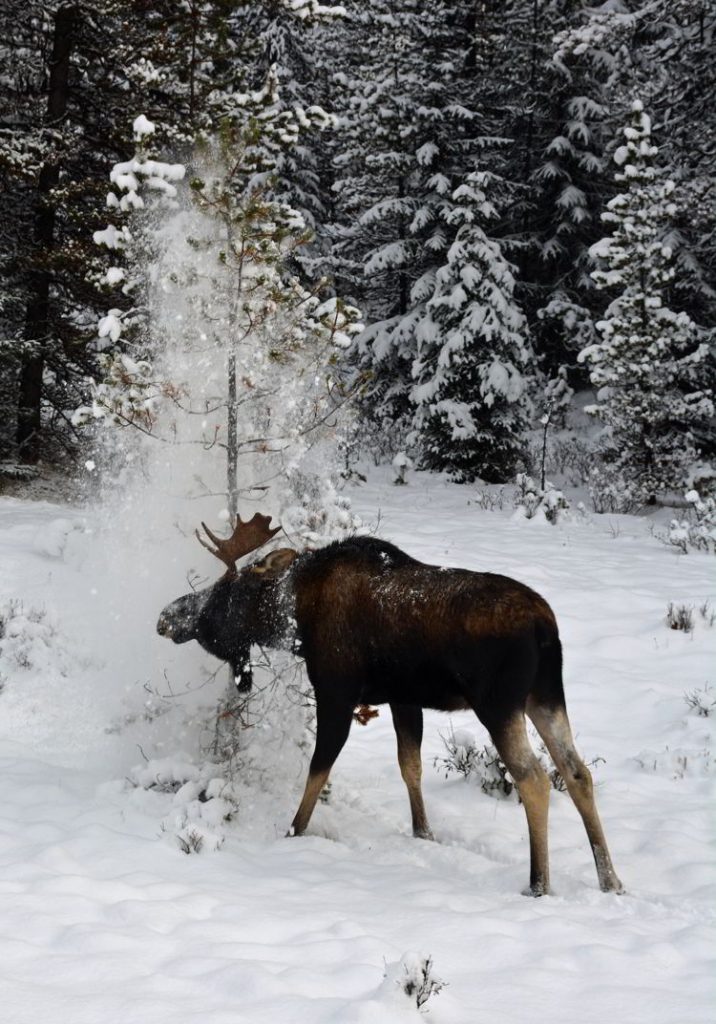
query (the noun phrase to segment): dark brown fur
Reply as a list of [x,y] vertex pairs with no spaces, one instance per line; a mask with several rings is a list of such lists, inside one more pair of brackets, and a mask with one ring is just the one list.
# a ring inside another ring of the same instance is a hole
[[530,891],[537,896],[549,890],[546,825],[549,783],[528,742],[524,726],[525,710],[531,715],[550,750],[586,823],[602,889],[619,890],[591,793],[589,773],[575,751],[563,700],[561,647],[554,613],[542,597],[526,586],[508,577],[422,564],[390,544],[370,538],[353,538],[314,552],[267,556],[263,561],[221,581],[203,595],[188,595],[164,609],[157,629],[177,642],[196,638],[206,649],[234,664],[245,688],[249,645],[292,646],[303,656],[317,703],[317,737],[306,789],[291,830],[298,835],[304,831],[332,765],[346,741],[357,705],[390,704],[396,730],[400,767],[408,789],[415,835],[431,837],[420,789],[420,749],[423,707],[447,711],[471,708],[485,725],[515,781],[527,811],[531,854]]

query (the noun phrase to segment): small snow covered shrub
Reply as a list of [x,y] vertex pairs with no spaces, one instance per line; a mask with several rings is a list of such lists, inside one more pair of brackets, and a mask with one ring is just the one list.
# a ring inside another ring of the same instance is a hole
[[708,747],[698,748],[671,748],[667,745],[662,751],[643,751],[633,759],[643,770],[669,777],[673,780],[681,780],[687,777],[704,777],[713,773],[716,760]]
[[42,609],[30,608],[26,610],[21,601],[11,600],[0,609],[0,662],[15,668],[29,669],[45,667],[52,656],[52,650],[57,634],[54,625],[48,621],[46,611]]
[[716,500],[712,497],[701,498],[697,491],[693,490],[686,493],[685,497],[690,506],[688,517],[681,520],[671,520],[667,542],[686,555],[690,549],[712,553],[716,553]]
[[576,436],[555,438],[547,447],[547,464],[551,473],[558,473],[563,477],[573,486],[578,486],[586,482],[594,462],[594,452],[592,447]]
[[700,717],[709,717],[716,709],[716,698],[710,685],[707,683],[701,688],[697,688],[684,694],[684,699],[688,707],[695,712]]
[[628,484],[613,471],[609,472],[599,466],[594,466],[588,474],[587,485],[593,511],[599,514],[634,514],[640,511],[644,505],[635,488]]
[[[540,741],[537,746],[537,753],[538,759],[550,782],[552,789],[558,792],[567,792],[567,787],[563,777],[554,764],[544,743]],[[604,758],[597,756],[592,759],[585,762],[587,768],[593,770],[600,764],[606,763]]]
[[468,505],[473,504],[486,511],[502,510],[504,507],[505,496],[503,487],[500,487],[476,492],[474,497],[468,500]]
[[183,833],[178,833],[177,838],[180,848],[185,854],[199,853],[204,845],[204,837],[196,829],[190,829]]
[[413,468],[413,461],[407,456],[405,452],[401,451],[396,454],[392,461],[392,467],[395,473],[394,485],[404,485],[407,483],[406,476],[407,471]]
[[225,827],[238,813],[238,796],[234,785],[221,776],[222,766],[208,762],[199,766],[179,757],[150,760],[130,771],[129,782],[135,789],[159,794],[167,802],[167,812],[162,822],[162,831],[173,835],[183,853],[197,853],[205,849],[218,850],[223,844]]
[[396,987],[404,992],[410,1001],[420,1010],[432,996],[439,994],[445,986],[445,982],[434,973],[432,957],[422,953],[406,952],[399,961],[385,965],[385,978],[384,985],[391,988]]
[[700,606],[699,611],[701,617],[705,624],[710,628],[712,628],[716,622],[716,612],[712,609],[708,600]]
[[693,631],[694,627],[694,610],[693,606],[685,605],[676,605],[671,601],[667,608],[666,619],[666,623],[670,629],[689,633]]
[[440,734],[446,751],[446,756],[434,758],[435,769],[444,773],[446,778],[453,773],[460,774],[466,779],[471,777],[477,780],[482,791],[487,794],[507,797],[512,793],[514,786],[505,766],[495,748],[490,745],[479,747],[471,733],[466,730],[451,730],[448,735]]
[[569,508],[569,503],[561,491],[547,481],[543,490],[527,473],[519,473],[516,478],[517,488],[514,501],[518,516],[527,519],[542,518],[554,526]]

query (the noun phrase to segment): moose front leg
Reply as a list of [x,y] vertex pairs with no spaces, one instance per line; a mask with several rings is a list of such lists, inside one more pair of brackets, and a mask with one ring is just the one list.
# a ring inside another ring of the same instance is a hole
[[423,713],[420,707],[408,705],[390,704],[397,741],[398,760],[402,777],[408,790],[412,819],[413,836],[429,840],[434,838],[428,822],[423,800],[421,785],[422,771],[421,748],[423,725]]
[[332,767],[347,739],[353,718],[353,704],[335,704],[317,698],[317,720],[316,743],[302,800],[297,811],[288,834],[293,837],[303,834],[309,822],[319,796],[327,782]]

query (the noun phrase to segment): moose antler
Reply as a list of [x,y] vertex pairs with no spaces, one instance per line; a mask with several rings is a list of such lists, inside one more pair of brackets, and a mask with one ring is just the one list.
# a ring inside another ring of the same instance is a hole
[[198,530],[195,531],[197,538],[202,545],[227,566],[228,574],[236,574],[236,560],[264,545],[281,529],[280,525],[275,528],[270,528],[271,517],[262,515],[257,512],[252,519],[244,522],[238,515],[231,536],[226,539],[218,538],[202,521],[201,525],[214,546],[213,548],[203,539]]

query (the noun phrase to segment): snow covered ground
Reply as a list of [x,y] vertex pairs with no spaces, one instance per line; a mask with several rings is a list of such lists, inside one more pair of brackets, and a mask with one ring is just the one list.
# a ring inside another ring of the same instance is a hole
[[[125,549],[121,556],[131,567],[120,586],[103,559],[106,536],[87,511],[0,498],[0,770],[4,788],[0,816],[0,1013],[7,1024],[190,1024],[376,1024],[425,1019],[441,1024],[603,1023],[710,1024],[715,1019],[716,861],[711,811],[716,713],[701,717],[683,698],[694,690],[714,700],[716,629],[698,610],[708,599],[716,610],[715,560],[699,553],[681,557],[651,534],[649,520],[609,515],[560,524],[514,521],[509,507],[486,512],[475,503],[476,490],[415,473],[402,489],[379,471],[351,494],[356,511],[419,559],[511,574],[538,589],[555,608],[565,644],[568,707],[584,758],[604,758],[594,769],[600,811],[626,896],[601,894],[579,818],[565,793],[551,794],[552,896],[536,900],[521,896],[529,866],[523,808],[483,794],[474,782],[435,771],[449,717],[427,714],[424,748],[426,802],[438,842],[411,838],[407,798],[397,768],[388,713],[353,732],[334,772],[330,802],[318,807],[306,838],[283,839],[303,785],[298,776],[265,801],[246,790],[220,849],[185,855],[168,823],[179,794],[136,786],[147,758],[199,759],[200,717],[225,685],[223,673],[182,702],[156,696],[157,680],[197,678],[198,651],[172,647],[153,634],[161,603],[185,591],[182,566]],[[418,1012],[384,970],[411,950],[427,952],[446,987]],[[664,618],[669,601],[694,605],[695,630],[688,634],[668,630]],[[474,716],[458,713],[451,723],[486,739]]]

